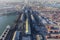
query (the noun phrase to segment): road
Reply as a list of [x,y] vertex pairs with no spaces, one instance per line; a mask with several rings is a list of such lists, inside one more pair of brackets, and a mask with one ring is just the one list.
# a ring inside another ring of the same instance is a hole
[[46,39],[49,40],[60,40],[60,39]]

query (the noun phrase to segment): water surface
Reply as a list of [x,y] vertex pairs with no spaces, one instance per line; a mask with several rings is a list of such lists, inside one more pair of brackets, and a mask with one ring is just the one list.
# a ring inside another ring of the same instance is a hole
[[0,16],[0,37],[1,35],[5,29],[7,25],[11,25],[9,26],[13,25],[17,17],[17,15],[11,15],[7,16]]

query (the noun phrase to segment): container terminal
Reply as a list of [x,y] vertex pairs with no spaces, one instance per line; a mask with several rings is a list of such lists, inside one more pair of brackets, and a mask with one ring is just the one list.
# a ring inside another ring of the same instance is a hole
[[28,7],[24,7],[19,13],[19,15],[17,19],[13,28],[9,27],[11,26],[9,24],[6,29],[4,31],[0,38],[0,40],[46,40],[52,38],[60,39],[60,31],[58,27],[55,22],[52,21],[46,17],[42,16],[39,12],[35,11],[33,11],[33,9],[31,7],[27,6]]
[[[60,30],[59,23],[58,25],[56,20],[53,20],[55,16],[55,14],[53,15],[54,17],[51,16],[51,18],[48,16],[47,18],[46,13],[44,16],[43,14],[45,11],[40,11],[39,8],[35,8],[38,9],[38,10],[39,11],[35,10],[36,9],[30,6],[27,6],[28,5],[26,1],[25,3],[27,4],[25,5],[24,6],[24,7],[20,10],[17,12],[15,13],[18,13],[18,17],[17,17],[15,22],[13,26],[7,25],[6,29],[4,31],[0,37],[0,40],[60,40]],[[46,12],[48,12],[47,10]],[[44,12],[42,13],[40,12]],[[52,20],[52,18],[53,18],[53,19]]]

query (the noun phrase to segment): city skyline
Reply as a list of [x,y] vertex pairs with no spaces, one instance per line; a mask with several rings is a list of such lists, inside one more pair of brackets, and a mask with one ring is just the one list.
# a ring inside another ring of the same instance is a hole
[[[23,2],[25,0],[0,0],[0,2]],[[59,0],[28,0],[31,1],[37,1],[44,2],[45,1],[50,2],[54,2],[54,1],[56,2],[60,2]]]

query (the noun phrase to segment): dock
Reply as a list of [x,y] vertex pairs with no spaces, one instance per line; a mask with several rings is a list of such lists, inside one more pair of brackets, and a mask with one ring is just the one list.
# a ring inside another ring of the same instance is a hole
[[[5,29],[5,30],[0,38],[0,40],[57,40],[55,39],[48,39],[47,36],[51,37],[52,32],[51,35],[49,31],[48,33],[48,31],[52,30],[53,28],[49,28],[50,25],[55,24],[47,18],[43,16],[39,15],[40,13],[36,11],[32,11],[34,10],[30,8],[32,7],[24,7],[24,9],[20,12],[19,13],[18,17],[14,25],[15,26],[11,26],[14,28],[9,28]],[[54,28],[56,31],[57,29],[58,28]],[[48,25],[48,26],[47,27],[47,25]],[[54,31],[55,30],[53,30],[53,31]],[[60,33],[59,32],[59,34],[60,34]],[[60,39],[60,38],[59,37],[59,39]]]

